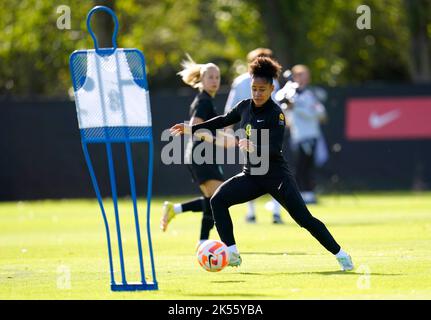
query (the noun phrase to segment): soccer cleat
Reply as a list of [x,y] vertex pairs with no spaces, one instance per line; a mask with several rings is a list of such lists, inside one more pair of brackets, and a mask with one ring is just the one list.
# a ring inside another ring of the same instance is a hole
[[274,214],[273,217],[273,224],[284,224],[283,220],[282,220],[280,215],[278,214]]
[[235,267],[239,267],[241,265],[242,261],[241,257],[239,253],[231,252],[229,256],[229,259],[228,266]]
[[206,241],[208,240],[199,240],[196,245],[195,250],[195,252],[198,252],[199,247]]
[[341,257],[337,257],[337,260],[339,263],[342,271],[350,271],[354,269],[354,266],[351,257],[348,255]]
[[175,211],[174,210],[174,206],[171,202],[165,201],[163,205],[162,212],[162,217],[160,223],[160,227],[163,232],[165,232],[169,223],[176,215]]
[[256,223],[256,216],[246,216],[245,221],[248,223]]

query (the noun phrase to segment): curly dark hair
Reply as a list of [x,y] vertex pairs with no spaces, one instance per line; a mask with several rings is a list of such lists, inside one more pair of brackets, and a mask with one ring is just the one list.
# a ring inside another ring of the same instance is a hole
[[273,79],[277,79],[279,77],[282,67],[277,61],[271,58],[267,57],[259,57],[249,64],[249,72],[252,77],[265,78],[269,83],[273,83]]

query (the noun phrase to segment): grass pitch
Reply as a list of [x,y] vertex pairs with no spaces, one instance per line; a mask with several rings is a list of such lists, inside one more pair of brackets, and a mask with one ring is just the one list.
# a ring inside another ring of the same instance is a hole
[[[312,213],[324,222],[342,247],[351,254],[356,267],[355,272],[341,273],[336,261],[306,230],[302,229],[283,211],[284,225],[272,225],[270,213],[264,208],[268,197],[259,198],[257,205],[257,223],[253,225],[244,223],[245,204],[236,206],[231,209],[237,243],[244,262],[240,268],[227,268],[218,273],[205,272],[198,264],[194,252],[199,233],[201,214],[185,213],[173,220],[165,234],[158,227],[163,199],[153,200],[151,225],[157,277],[160,290],[152,292],[112,293],[109,287],[109,272],[105,230],[96,200],[76,200],[0,203],[0,299],[241,299],[245,300],[260,299],[431,299],[431,193],[386,193],[380,194],[337,195],[321,196],[319,204],[310,206]],[[127,268],[133,271],[128,274],[128,280],[138,279],[137,266],[137,254],[131,209],[127,198],[120,203]],[[145,203],[140,203],[141,225],[145,224],[144,213]],[[112,237],[116,235],[111,217]],[[218,239],[215,228],[210,237]],[[182,201],[186,198],[171,198],[170,201]],[[118,257],[116,246],[114,242],[114,257]],[[116,280],[120,281],[120,274],[116,271]],[[148,260],[148,253],[144,253],[144,259]]]

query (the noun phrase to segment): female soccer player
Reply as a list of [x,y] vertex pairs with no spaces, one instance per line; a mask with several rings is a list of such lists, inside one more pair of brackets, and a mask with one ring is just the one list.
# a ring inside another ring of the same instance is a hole
[[[199,244],[208,239],[210,231],[214,227],[214,222],[210,204],[211,197],[224,180],[223,173],[220,165],[216,164],[215,149],[213,153],[213,160],[211,164],[198,164],[194,161],[193,152],[198,145],[207,142],[199,141],[189,141],[194,145],[187,149],[187,156],[192,160],[189,166],[194,182],[198,183],[203,196],[188,202],[180,204],[175,204],[168,202],[164,202],[162,218],[160,225],[161,229],[165,231],[170,221],[179,213],[190,211],[197,212],[203,212],[203,216]],[[187,85],[200,90],[190,107],[190,125],[196,125],[217,116],[215,108],[212,101],[220,87],[220,72],[218,67],[214,63],[201,64],[197,64],[188,56],[189,60],[182,63],[183,69],[179,74]],[[220,139],[216,144],[228,147],[233,145],[228,145],[228,139]],[[235,143],[233,135],[231,142]]]
[[229,248],[230,253],[229,260],[229,266],[239,266],[242,261],[234,237],[232,221],[228,210],[231,206],[249,201],[268,193],[280,203],[300,226],[306,229],[329,251],[336,256],[342,270],[352,270],[354,267],[350,256],[344,252],[323,223],[311,215],[300,194],[296,183],[282,154],[283,135],[285,126],[284,116],[280,108],[271,98],[271,93],[273,89],[273,79],[278,77],[281,67],[277,62],[267,57],[259,57],[249,65],[249,71],[252,77],[251,89],[253,98],[239,102],[227,115],[216,117],[204,122],[190,126],[183,124],[177,124],[170,128],[172,136],[186,133],[195,134],[198,129],[216,130],[240,122],[240,126],[248,133],[252,130],[256,130],[258,138],[264,129],[269,130],[269,144],[258,143],[265,139],[253,139],[253,134],[247,134],[247,137],[239,140],[239,146],[246,154],[265,151],[269,154],[269,169],[265,175],[253,175],[253,169],[256,165],[249,161],[250,155],[247,156],[247,161],[241,173],[229,179],[220,186],[212,197],[210,201],[217,230],[221,239]]

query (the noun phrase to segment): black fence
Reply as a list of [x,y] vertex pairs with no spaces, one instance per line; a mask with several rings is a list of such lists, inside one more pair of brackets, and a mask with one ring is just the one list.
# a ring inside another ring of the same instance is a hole
[[[33,199],[95,197],[81,147],[74,101],[36,101],[1,100],[0,105],[0,201]],[[321,190],[329,192],[344,192],[363,190],[423,189],[431,186],[431,139],[374,141],[348,141],[345,136],[345,103],[347,98],[356,97],[380,97],[429,96],[431,92],[431,85],[415,86],[382,86],[347,88],[327,88],[328,97],[326,105],[330,120],[323,128],[330,152],[330,160],[318,172],[318,183]],[[151,100],[155,148],[153,194],[169,196],[198,193],[198,188],[192,182],[186,165],[164,165],[160,160],[161,149],[167,143],[160,140],[162,131],[175,123],[187,119],[189,105],[193,99],[194,93],[190,91],[180,94],[173,92],[151,92]],[[109,196],[109,182],[104,147],[94,145],[90,149],[103,195]],[[136,145],[133,150],[136,176],[139,195],[144,195],[146,191],[147,158],[148,152],[147,147]],[[114,150],[119,196],[127,196],[130,192],[124,152],[120,146],[115,146]],[[215,103],[219,112],[223,111],[227,93],[217,95]],[[236,165],[225,166],[225,176],[229,177],[239,171],[240,167]]]

